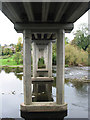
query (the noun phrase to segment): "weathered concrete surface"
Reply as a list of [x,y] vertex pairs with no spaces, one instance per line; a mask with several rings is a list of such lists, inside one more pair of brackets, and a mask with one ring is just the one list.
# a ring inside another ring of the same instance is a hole
[[23,43],[23,71],[24,85],[24,102],[26,105],[30,105],[32,103],[32,99],[31,84],[31,35],[30,31],[25,30],[23,33],[23,38],[24,36]]
[[32,44],[32,45],[33,57],[32,55],[33,59],[33,77],[36,77],[36,73],[37,65],[36,56],[37,58],[36,53],[36,45],[34,41]]
[[48,72],[48,70],[46,69],[37,69],[37,72]]
[[[36,77],[34,78],[39,77],[41,76],[42,78],[43,76],[48,77],[52,77],[52,41],[53,43],[52,39],[50,42],[50,40],[48,41],[42,40],[44,41],[40,40],[31,41],[34,43],[32,43],[33,53],[33,77]],[[43,69],[41,70],[38,69],[38,62],[40,58],[42,58],[43,56],[44,60],[46,68],[45,67],[46,70]]]
[[40,82],[38,81],[49,82],[54,80],[54,78],[52,77],[35,77],[37,78],[32,77],[32,82]]
[[54,112],[58,112],[67,110],[67,104],[65,104],[59,105],[53,102],[32,102],[32,104],[30,105],[21,104],[20,109],[21,111],[30,112],[51,112],[49,111]]
[[48,77],[48,70],[46,69],[37,69],[37,77]]
[[52,77],[52,43],[51,41],[48,45],[48,77]]
[[57,104],[64,104],[64,75],[65,61],[65,39],[64,41],[65,37],[65,31],[63,30],[59,30],[57,34],[57,71],[56,86],[56,100]]
[[24,119],[39,120],[43,120],[41,119],[46,120],[63,120],[64,117],[67,116],[67,104],[59,105],[55,103],[51,102],[33,102],[32,105],[27,105],[27,106],[23,104],[22,103],[20,110],[21,108],[21,117],[26,118]]

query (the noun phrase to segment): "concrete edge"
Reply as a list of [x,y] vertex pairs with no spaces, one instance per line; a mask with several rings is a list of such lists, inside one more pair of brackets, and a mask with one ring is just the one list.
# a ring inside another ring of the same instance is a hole
[[30,105],[25,105],[23,102],[20,106],[20,110],[22,111],[29,112],[57,112],[66,111],[67,109],[67,104],[66,103],[61,105],[59,105],[53,102],[32,102],[32,104]]

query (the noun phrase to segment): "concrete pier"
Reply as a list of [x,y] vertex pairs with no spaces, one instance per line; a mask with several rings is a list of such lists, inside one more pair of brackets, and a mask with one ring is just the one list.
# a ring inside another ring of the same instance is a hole
[[48,45],[48,76],[51,77],[52,77],[52,43],[51,41]]
[[[24,113],[24,116],[28,116],[26,115],[28,114],[34,117],[34,114],[40,113],[44,115],[44,117],[46,116],[46,112],[49,113],[53,115],[53,110],[56,116],[57,115],[60,117],[59,115],[63,112],[63,116],[62,119],[66,114],[67,108],[67,104],[64,103],[64,74],[65,56],[65,46],[64,35],[65,33],[63,29],[59,29],[57,33],[57,71],[56,88],[56,103],[54,102],[47,102],[49,103],[41,102],[32,102],[31,84],[31,82],[32,80],[32,83],[42,82],[50,82],[54,80],[52,76],[52,41],[43,41],[39,40],[35,41],[32,42],[33,54],[33,76],[31,79],[31,45],[31,41],[30,36],[27,31],[24,31],[24,69],[24,76],[27,76],[25,77],[24,78],[24,104],[21,104],[21,114],[22,118]],[[39,69],[38,66],[38,59],[42,57],[43,57],[45,62],[46,68],[42,69]],[[36,91],[38,92],[38,87],[37,85],[33,86],[36,87],[35,90]],[[49,90],[50,89],[51,91],[51,86],[50,88],[47,86],[48,90],[47,93]],[[49,92],[48,94],[48,98],[50,96]],[[25,67],[25,66],[29,66],[27,67]]]
[[[39,77],[48,77],[51,82],[52,78],[52,41],[48,40],[50,41],[46,40],[41,41],[43,40],[35,40],[34,42],[34,39],[32,44],[33,52],[33,78],[36,78],[33,80],[37,79],[38,76],[41,80],[42,82],[42,78]],[[40,58],[44,57],[42,58],[44,58],[44,62],[46,67],[42,69],[38,68],[38,62]],[[43,79],[44,81],[46,80],[44,79]]]
[[38,49],[35,42],[32,43],[33,54],[32,59],[33,57],[33,77],[36,77],[37,75],[37,71],[36,71],[38,68]]
[[57,71],[56,86],[56,90],[57,88],[56,93],[56,103],[59,104],[64,104],[64,71],[65,67],[64,69],[65,65],[65,39],[64,41],[65,37],[65,33],[64,30],[59,30],[57,34]]
[[50,119],[55,120],[63,120],[63,119],[67,114],[67,104],[60,105],[56,105],[56,103],[50,102],[33,102],[31,106],[27,106],[23,104],[21,106],[21,111],[22,109],[21,113],[21,117],[23,117],[25,119],[39,120],[43,120],[41,119],[46,120],[47,119],[48,120],[52,120]]
[[24,84],[24,104],[27,105],[31,105],[32,103],[32,99],[31,84],[31,34],[29,30],[29,32],[26,30],[24,30],[23,35],[24,36],[23,41],[23,70]]

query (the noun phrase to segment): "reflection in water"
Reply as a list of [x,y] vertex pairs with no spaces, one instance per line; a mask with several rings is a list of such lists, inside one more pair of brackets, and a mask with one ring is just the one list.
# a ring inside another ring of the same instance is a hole
[[[0,89],[2,92],[1,94],[3,99],[3,104],[2,102],[3,109],[3,113],[2,117],[18,117],[16,118],[20,117],[19,112],[19,106],[23,101],[23,82],[23,68],[10,68],[6,67],[5,69],[4,67],[0,74],[0,85],[2,84],[2,90],[1,90],[1,86]],[[68,79],[66,79],[65,82],[65,102],[68,103],[68,117],[71,118],[81,117],[83,118],[88,117],[88,108],[87,110],[88,102],[88,97],[87,92],[88,86],[87,84],[82,82],[78,82],[75,80],[74,79],[71,81]],[[33,92],[32,94],[33,102],[44,101],[42,102],[49,101],[56,101],[56,77],[54,81],[52,82],[54,83],[46,82],[43,83],[39,82],[33,82]],[[13,91],[15,91],[15,94],[12,94]],[[8,102],[5,101],[7,100]],[[5,94],[2,94],[3,93]],[[12,101],[14,102],[11,102]]]
[[0,67],[0,72],[1,74],[1,70],[2,70]]
[[15,69],[15,73],[19,73],[23,72],[23,68],[21,67],[16,67]]
[[[22,67],[4,67],[1,69],[5,71],[5,73],[7,73],[14,72],[15,76],[21,80],[22,80],[23,73],[21,75],[21,72],[23,72],[23,69]],[[19,75],[19,73],[20,73],[20,74]]]
[[75,82],[75,80],[71,81],[69,79],[65,79],[65,84],[69,85],[68,86],[72,85],[70,86],[75,87],[75,89],[78,93],[83,94],[83,93],[87,93],[88,90],[87,87],[88,89],[87,85],[89,84],[82,82],[76,80]]
[[34,97],[33,98],[33,102],[40,102],[53,101],[52,94],[52,82],[33,82],[33,93],[32,93]]
[[23,68],[21,67],[3,67],[2,70],[3,70],[7,73],[14,72],[15,73],[19,73],[23,72]]
[[19,74],[15,73],[15,76],[21,80],[22,80],[23,74]]
[[9,67],[5,67],[3,68],[6,73],[8,73],[12,72],[13,68]]

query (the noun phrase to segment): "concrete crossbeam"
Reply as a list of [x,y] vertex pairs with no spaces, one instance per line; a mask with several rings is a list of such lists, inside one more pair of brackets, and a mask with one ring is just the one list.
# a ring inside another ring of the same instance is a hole
[[64,24],[56,23],[30,23],[26,24],[22,23],[16,23],[14,24],[14,28],[15,28],[17,32],[22,32],[25,28],[27,30],[31,30],[32,33],[36,32],[37,33],[44,33],[42,32],[46,33],[51,32],[49,33],[54,32],[58,32],[59,29],[64,29],[66,33],[67,32],[71,32],[71,30],[72,30],[74,26],[73,23]]

